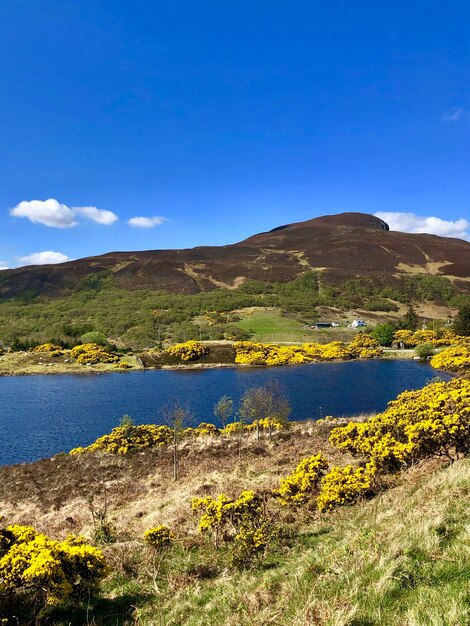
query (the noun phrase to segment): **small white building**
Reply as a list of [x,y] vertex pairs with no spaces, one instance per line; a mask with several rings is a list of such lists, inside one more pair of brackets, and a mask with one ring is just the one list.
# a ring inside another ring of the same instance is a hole
[[358,327],[364,327],[368,325],[361,319],[357,319],[352,321],[351,327],[357,328]]

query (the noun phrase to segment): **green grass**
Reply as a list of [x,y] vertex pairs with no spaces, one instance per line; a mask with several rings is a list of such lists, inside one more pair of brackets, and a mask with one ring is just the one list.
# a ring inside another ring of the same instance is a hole
[[250,314],[245,315],[241,321],[232,324],[253,334],[251,339],[257,341],[296,341],[300,342],[307,341],[311,341],[315,331],[306,329],[306,325],[293,318],[284,316],[279,309],[268,309],[264,310],[256,310]]
[[334,328],[320,331],[310,329],[303,323],[291,316],[285,316],[280,309],[267,309],[263,310],[255,309],[251,314],[247,314],[243,319],[235,323],[236,326],[252,333],[251,340],[263,342],[296,342],[300,343],[313,342],[326,342],[339,340],[346,341],[351,341],[358,330],[343,328]]
[[264,569],[219,578],[189,588],[163,604],[162,616],[157,620],[144,607],[141,613],[142,624],[184,624],[189,626],[217,624],[240,625],[268,624],[300,626],[306,624],[322,624],[334,626],[410,625],[417,626],[459,626],[470,623],[470,562],[468,525],[469,521],[470,465],[465,461],[429,477],[424,475],[418,482],[390,492],[365,505],[343,510],[304,528],[303,534],[294,547],[279,555]]
[[[470,623],[470,538],[469,534],[470,460],[463,460],[443,469],[434,469],[429,465],[408,471],[400,479],[400,484],[372,500],[343,508],[321,517],[306,519],[301,515],[295,521],[300,530],[299,536],[270,555],[264,564],[252,570],[235,572],[227,567],[225,555],[203,544],[178,546],[160,566],[144,555],[137,556],[140,548],[134,545],[114,547],[115,561],[120,554],[121,572],[108,581],[105,598],[90,616],[96,624],[138,624],[143,626],[302,626],[463,626]],[[125,618],[121,612],[119,598],[124,596],[129,603]],[[80,624],[69,613],[67,620],[54,623]]]

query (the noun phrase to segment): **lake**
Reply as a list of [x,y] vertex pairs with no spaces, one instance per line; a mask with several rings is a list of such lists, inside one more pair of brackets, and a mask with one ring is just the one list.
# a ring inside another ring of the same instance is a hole
[[437,376],[447,380],[450,376],[437,372],[428,365],[414,361],[384,360],[377,361],[370,360],[265,368],[229,368],[194,370],[163,370],[95,375],[51,375],[0,377],[0,465],[32,461],[80,446],[85,446],[117,425],[124,414],[130,414],[137,423],[159,423],[161,408],[176,398],[188,403],[195,416],[195,423],[202,421],[215,422],[213,404],[223,395],[230,395],[237,403],[246,388],[262,385],[272,380],[278,381],[288,395],[292,408],[291,419],[321,418],[327,415],[346,416],[382,411],[390,400],[406,389],[418,389]]

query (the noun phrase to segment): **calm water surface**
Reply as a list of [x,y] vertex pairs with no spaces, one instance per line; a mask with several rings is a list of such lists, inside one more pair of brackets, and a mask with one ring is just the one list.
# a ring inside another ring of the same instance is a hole
[[[206,421],[214,422],[213,405],[221,395],[230,395],[236,402],[247,388],[264,384],[272,379],[280,382],[289,397],[292,408],[292,419],[318,418],[327,415],[352,415],[383,410],[389,401],[406,389],[420,388],[438,374],[430,366],[413,361],[355,361],[344,363],[328,363],[270,368],[238,369],[233,368],[200,370],[172,371],[164,370],[96,375],[59,375],[0,377],[0,465],[31,461],[50,456],[73,447],[87,445],[117,425],[124,414],[129,414],[139,423],[159,423],[161,408],[175,398],[188,403],[195,416],[195,422]],[[447,375],[439,373],[440,378],[449,379]]]

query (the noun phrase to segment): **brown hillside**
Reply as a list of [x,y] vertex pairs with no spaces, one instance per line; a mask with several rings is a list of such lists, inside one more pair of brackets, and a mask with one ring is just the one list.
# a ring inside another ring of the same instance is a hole
[[152,289],[184,294],[191,294],[223,287],[235,288],[248,279],[281,282],[289,281],[308,269],[321,272],[325,281],[333,284],[358,276],[369,276],[381,285],[393,284],[405,274],[428,274],[446,277],[462,290],[470,291],[470,242],[424,234],[410,234],[390,231],[387,224],[374,216],[360,213],[342,213],[278,227],[268,232],[258,234],[236,244],[217,247],[199,247],[191,249],[109,253],[101,256],[85,258],[58,265],[26,267],[0,272],[0,298],[7,299],[17,297],[25,293],[60,297],[71,293],[84,278],[93,274],[110,275],[117,287],[128,290]]

